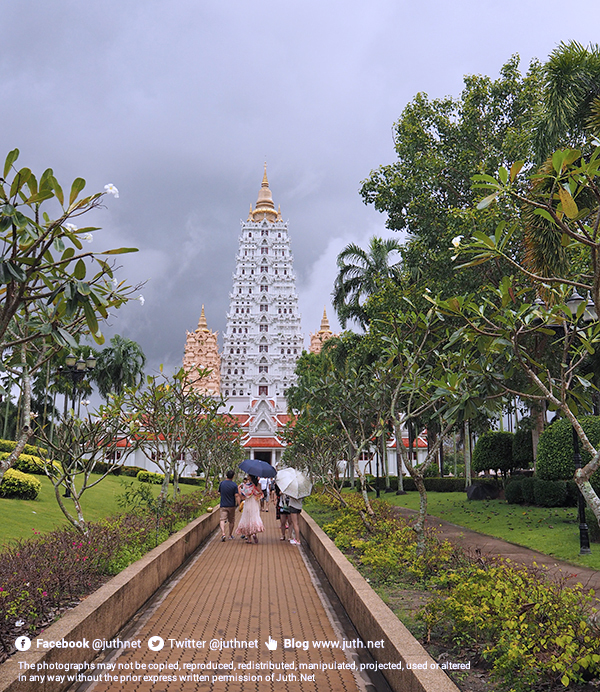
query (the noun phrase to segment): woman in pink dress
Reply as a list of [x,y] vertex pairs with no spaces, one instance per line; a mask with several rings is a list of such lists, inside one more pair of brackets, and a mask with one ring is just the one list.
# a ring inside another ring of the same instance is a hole
[[244,501],[244,505],[242,517],[236,529],[236,533],[246,537],[246,543],[258,543],[258,538],[257,534],[264,531],[264,526],[260,516],[260,499],[264,496],[257,477],[250,475],[248,480],[244,481],[239,488],[240,495]]

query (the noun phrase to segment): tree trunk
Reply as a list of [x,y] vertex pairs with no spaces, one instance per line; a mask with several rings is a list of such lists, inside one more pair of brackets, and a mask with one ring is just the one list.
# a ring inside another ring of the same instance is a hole
[[472,484],[471,475],[471,438],[470,425],[469,420],[465,420],[464,425],[464,447],[465,469],[465,487],[468,488]]
[[21,352],[23,365],[22,378],[22,392],[21,396],[23,413],[23,423],[17,444],[12,452],[4,461],[0,461],[0,482],[2,481],[5,471],[13,465],[23,450],[32,433],[31,422],[31,378],[26,360],[26,344],[21,344]]
[[415,474],[413,478],[420,496],[419,510],[416,521],[414,525],[414,529],[417,537],[417,556],[422,556],[425,552],[426,548],[425,533],[425,524],[427,513],[427,495],[422,474]]

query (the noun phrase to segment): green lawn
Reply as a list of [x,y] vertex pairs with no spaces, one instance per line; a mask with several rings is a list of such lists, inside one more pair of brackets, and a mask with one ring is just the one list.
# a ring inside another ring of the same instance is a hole
[[[0,498],[0,544],[5,544],[14,539],[32,537],[35,532],[43,533],[67,524],[66,520],[59,508],[54,493],[54,489],[49,479],[44,476],[36,476],[43,485],[37,499],[31,501]],[[82,499],[85,520],[94,521],[123,510],[117,505],[117,496],[123,492],[127,484],[139,482],[134,478],[109,475],[97,485],[85,492]],[[198,490],[198,486],[190,485],[180,485],[181,492],[186,494]],[[160,492],[160,485],[150,485],[155,497]],[[172,493],[172,485],[168,491]],[[70,503],[67,498],[64,503]]]
[[[591,543],[592,555],[579,556],[579,528],[576,508],[544,508],[532,506],[511,505],[502,500],[478,501],[467,501],[465,493],[442,493],[428,492],[428,514],[467,528],[537,550],[545,554],[577,564],[600,570],[600,543]],[[417,510],[419,502],[418,492],[410,492],[405,495],[381,494],[381,498],[392,504]]]

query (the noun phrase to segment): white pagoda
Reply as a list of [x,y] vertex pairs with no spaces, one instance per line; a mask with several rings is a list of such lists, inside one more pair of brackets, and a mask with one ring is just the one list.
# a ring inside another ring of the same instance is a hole
[[251,205],[248,219],[242,223],[226,328],[224,335],[221,359],[221,391],[232,408],[232,413],[239,419],[245,434],[244,445],[251,456],[273,463],[278,462],[283,446],[277,432],[287,421],[286,389],[294,382],[294,372],[296,361],[301,354],[303,341],[287,222],[283,221],[280,210],[275,208],[268,182],[265,163],[263,179],[255,209]]

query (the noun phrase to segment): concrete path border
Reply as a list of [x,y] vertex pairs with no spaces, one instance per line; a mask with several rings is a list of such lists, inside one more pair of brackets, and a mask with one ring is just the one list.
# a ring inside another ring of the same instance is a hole
[[302,534],[341,602],[358,633],[365,642],[375,642],[383,640],[384,646],[380,648],[369,648],[370,653],[377,663],[385,665],[402,663],[402,667],[380,669],[394,692],[458,692],[458,688],[394,614],[311,517],[303,512],[300,517]]
[[219,512],[215,511],[196,519],[112,579],[43,632],[43,640],[50,641],[89,642],[89,648],[54,648],[35,650],[35,638],[29,651],[17,653],[0,666],[0,692],[60,692],[72,683],[46,682],[42,683],[19,680],[19,675],[25,671],[20,664],[34,665],[34,670],[38,663],[54,664],[63,662],[68,654],[69,663],[91,662],[98,654],[91,646],[94,639],[110,640],[176,570],[186,561],[217,527],[219,522]]

